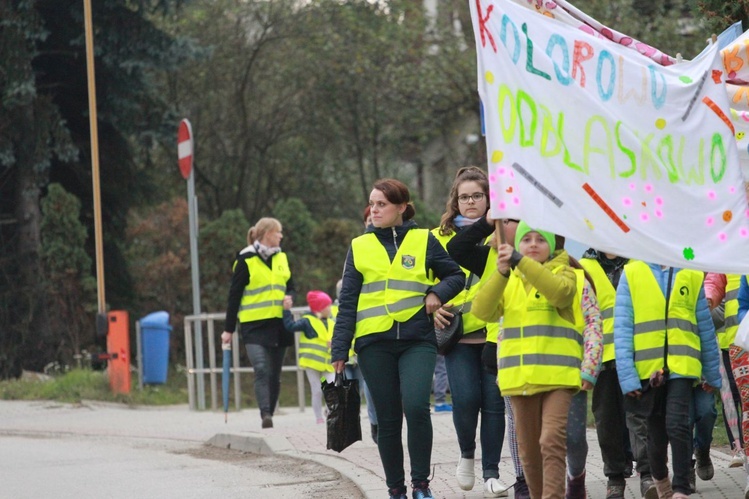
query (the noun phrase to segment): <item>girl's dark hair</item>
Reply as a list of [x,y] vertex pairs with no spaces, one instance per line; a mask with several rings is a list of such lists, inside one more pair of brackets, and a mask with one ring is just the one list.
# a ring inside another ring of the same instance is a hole
[[407,204],[406,209],[403,214],[402,218],[404,222],[413,218],[415,214],[415,209],[410,200],[410,194],[406,185],[398,180],[390,178],[376,180],[372,188],[382,191],[388,201],[394,204]]
[[369,218],[371,214],[371,208],[368,204],[364,209],[363,214],[363,222],[367,227],[367,221]]
[[489,197],[489,184],[487,176],[484,171],[477,167],[473,166],[469,166],[458,169],[454,179],[446,205],[446,209],[441,218],[439,234],[443,236],[448,236],[455,232],[456,228],[454,224],[454,219],[460,214],[458,198],[458,190],[461,184],[467,181],[474,181],[480,185],[488,201]]

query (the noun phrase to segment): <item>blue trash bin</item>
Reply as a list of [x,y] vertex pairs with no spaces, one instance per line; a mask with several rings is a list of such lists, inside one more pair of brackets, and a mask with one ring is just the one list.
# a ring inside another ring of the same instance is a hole
[[169,313],[165,311],[158,311],[150,314],[140,319],[140,324],[142,343],[142,348],[143,382],[147,384],[165,384],[167,377],[169,352],[170,334],[172,328],[169,322]]

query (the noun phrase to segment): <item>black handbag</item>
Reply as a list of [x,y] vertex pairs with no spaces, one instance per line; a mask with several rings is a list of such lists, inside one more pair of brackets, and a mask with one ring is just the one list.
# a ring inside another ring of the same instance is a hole
[[322,382],[322,389],[328,412],[326,423],[327,427],[327,448],[339,452],[356,442],[362,440],[360,417],[361,400],[357,379],[347,379],[344,373],[336,373],[334,383]]
[[450,352],[463,336],[463,328],[462,311],[456,311],[451,319],[449,325],[442,329],[435,328],[435,332],[438,348],[438,353],[443,356],[448,354]]
[[[437,342],[438,353],[443,356],[448,354],[460,340],[463,336],[463,311],[467,298],[467,293],[466,298],[458,311],[454,312],[449,324],[444,328],[435,328],[435,334]],[[471,273],[466,283],[465,289],[467,292],[474,274]]]

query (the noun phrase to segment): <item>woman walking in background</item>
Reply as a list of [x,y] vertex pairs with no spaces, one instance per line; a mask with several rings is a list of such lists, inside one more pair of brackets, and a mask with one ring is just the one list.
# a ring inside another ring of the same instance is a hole
[[279,398],[281,371],[286,348],[293,345],[293,335],[284,328],[282,318],[284,300],[290,304],[293,299],[294,289],[288,259],[279,246],[283,237],[281,223],[273,218],[266,217],[259,220],[248,232],[247,240],[248,246],[239,252],[234,263],[232,280],[230,286],[224,331],[221,336],[222,343],[230,343],[238,319],[240,323],[240,333],[255,374],[254,388],[263,428],[273,428],[272,417]]
[[433,324],[429,316],[460,292],[465,282],[463,274],[434,237],[426,230],[418,228],[412,220],[415,213],[407,187],[396,179],[381,179],[376,182],[370,194],[371,223],[365,234],[353,240],[346,259],[338,313],[332,344],[332,359],[336,372],[342,372],[353,341],[359,363],[372,395],[378,419],[378,446],[390,498],[406,499],[404,459],[401,437],[404,413],[408,424],[408,447],[411,466],[412,498],[417,499],[432,498],[429,481],[433,435],[430,411],[430,394],[437,350]]
[[[505,405],[496,382],[496,344],[499,325],[496,321],[488,324],[474,316],[470,311],[473,299],[482,281],[486,281],[496,267],[496,255],[492,258],[484,258],[475,262],[475,269],[462,268],[466,278],[466,288],[458,295],[434,314],[434,328],[444,328],[457,310],[463,307],[463,338],[445,357],[445,361],[453,405],[453,423],[456,431],[460,453],[456,474],[458,485],[464,490],[472,490],[475,480],[474,462],[476,446],[476,432],[481,414],[481,458],[485,497],[501,497],[507,495],[507,488],[500,483],[498,469],[505,432]],[[488,209],[489,185],[486,174],[477,167],[466,167],[458,170],[453,183],[440,226],[431,231],[445,248],[451,239],[485,215]],[[493,367],[482,366],[482,358],[487,342],[494,342],[494,354]],[[486,237],[479,244],[484,244]]]

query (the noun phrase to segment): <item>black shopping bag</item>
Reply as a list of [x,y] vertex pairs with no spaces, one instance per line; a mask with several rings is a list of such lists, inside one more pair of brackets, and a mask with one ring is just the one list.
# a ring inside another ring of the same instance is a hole
[[337,373],[333,383],[322,381],[322,390],[328,410],[327,423],[327,448],[339,452],[357,441],[362,440],[360,417],[361,398],[359,393],[358,380],[354,379],[348,380],[343,373]]

